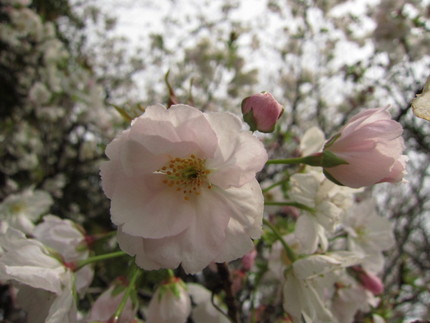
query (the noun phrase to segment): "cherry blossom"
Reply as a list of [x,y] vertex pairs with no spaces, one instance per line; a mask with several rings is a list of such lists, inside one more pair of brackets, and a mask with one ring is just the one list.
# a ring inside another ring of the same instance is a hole
[[338,271],[343,272],[344,268],[355,264],[361,260],[359,256],[353,253],[345,252],[335,252],[322,255],[314,255],[295,261],[287,272],[283,289],[284,303],[283,302],[284,309],[291,317],[294,322],[302,322],[302,316],[305,322],[334,322],[334,317],[330,310],[331,296],[334,292],[334,285],[338,276]]
[[312,253],[317,249],[318,245],[325,251],[328,245],[327,234],[332,233],[341,224],[344,213],[352,204],[353,194],[359,191],[350,188],[337,185],[325,178],[321,172],[312,170],[307,173],[302,173],[294,174],[291,178],[291,190],[289,195],[292,200],[314,209],[314,213],[305,212],[297,219],[295,234],[298,240],[300,240],[302,249],[300,251],[307,254]]
[[[110,287],[99,296],[92,306],[90,313],[87,320],[90,322],[96,321],[99,322],[110,322],[109,320],[111,319],[118,307],[124,295],[125,289],[120,292],[115,292],[115,287],[114,285]],[[133,308],[133,304],[130,298],[129,298],[117,322],[118,323],[129,323],[134,322],[136,309]]]
[[366,270],[373,273],[378,273],[382,270],[384,261],[382,252],[391,248],[395,243],[392,223],[387,219],[377,214],[375,203],[372,199],[366,199],[360,203],[356,204],[348,212],[344,222],[344,227],[348,234],[348,249],[360,253],[364,256],[362,263],[362,267]]
[[[48,215],[43,217],[43,222],[37,225],[34,230],[33,235],[37,240],[41,242],[46,246],[56,251],[61,257],[63,262],[72,269],[76,266],[77,262],[88,258],[89,254],[89,250],[86,242],[84,230],[70,220],[62,219],[52,215]],[[89,286],[94,276],[94,272],[91,266],[86,266],[75,272],[75,281],[77,292],[82,293]]]
[[187,273],[198,272],[211,262],[226,262],[241,257],[253,248],[252,239],[260,237],[263,209],[263,196],[255,175],[265,165],[267,154],[261,142],[248,131],[244,131],[238,118],[228,113],[203,113],[194,107],[183,105],[175,105],[167,109],[162,106],[149,106],[143,115],[133,121],[130,128],[122,133],[107,146],[106,153],[110,160],[101,166],[102,183],[105,194],[111,199],[111,210],[112,220],[118,227],[118,241],[121,248],[131,255],[136,255],[136,263],[144,269],[176,268],[180,263]]
[[180,279],[174,278],[172,280],[162,285],[155,291],[149,304],[147,318],[147,323],[185,323],[191,312],[191,301],[184,283]]
[[33,231],[35,223],[41,215],[48,211],[53,202],[53,201],[49,193],[39,190],[34,190],[30,188],[19,194],[10,194],[0,205],[0,222],[7,222],[9,226],[29,234]]
[[5,251],[0,257],[0,280],[5,281],[11,281],[18,286],[18,302],[28,314],[32,322],[37,323],[52,323],[63,322],[68,323],[77,322],[76,311],[76,305],[73,298],[73,283],[74,279],[73,274],[67,267],[50,253],[44,245],[38,241],[33,239],[27,239],[23,233],[10,227],[5,235],[0,236],[0,244]]
[[396,121],[392,120],[390,114],[386,108],[370,109],[361,112],[349,120],[345,126],[341,129],[340,134],[336,135],[326,143],[324,150],[332,153],[346,162],[347,164],[340,165],[333,167],[325,168],[325,172],[328,177],[339,183],[350,187],[357,188],[383,182],[398,182],[402,180],[405,172],[407,157],[402,155],[405,145],[402,137],[403,127]]

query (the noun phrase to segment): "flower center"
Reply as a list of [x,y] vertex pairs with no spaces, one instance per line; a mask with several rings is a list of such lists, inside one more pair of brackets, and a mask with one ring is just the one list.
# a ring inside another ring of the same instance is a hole
[[167,177],[162,182],[170,187],[175,188],[175,190],[184,194],[184,199],[188,200],[193,196],[198,196],[201,192],[201,188],[205,186],[210,190],[212,186],[207,180],[207,175],[211,172],[205,166],[205,160],[197,157],[193,154],[186,158],[175,158],[170,160],[167,164],[157,171],[157,173],[163,174]]
[[26,207],[25,203],[17,202],[10,205],[10,209],[11,213],[16,214],[20,213],[24,211],[25,211]]

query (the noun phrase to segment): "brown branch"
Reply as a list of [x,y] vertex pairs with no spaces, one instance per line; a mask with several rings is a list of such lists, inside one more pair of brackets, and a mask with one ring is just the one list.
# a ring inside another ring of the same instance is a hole
[[216,263],[217,267],[219,276],[220,276],[222,285],[225,292],[225,302],[227,306],[228,310],[228,315],[233,323],[241,323],[240,316],[239,308],[238,306],[232,290],[232,282],[228,266],[225,262],[223,263]]

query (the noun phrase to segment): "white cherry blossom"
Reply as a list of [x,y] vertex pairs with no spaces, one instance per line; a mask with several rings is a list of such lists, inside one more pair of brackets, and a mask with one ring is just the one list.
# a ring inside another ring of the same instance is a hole
[[263,196],[255,175],[265,165],[267,154],[261,142],[248,131],[244,131],[238,118],[228,113],[203,113],[197,109],[186,105],[175,105],[167,109],[162,106],[149,106],[143,115],[135,119],[129,129],[123,132],[107,146],[106,153],[110,160],[101,167],[102,184],[105,193],[111,200],[112,221],[118,226],[118,241],[121,248],[131,255],[136,255],[136,263],[144,269],[175,268],[181,264],[186,272],[193,273],[200,271],[212,261],[219,262],[229,261],[241,257],[253,248],[252,239],[260,237],[263,211]]
[[387,219],[377,214],[375,203],[372,199],[367,199],[355,205],[346,216],[344,223],[345,229],[348,234],[348,244],[349,250],[361,253],[365,257],[361,265],[366,270],[373,273],[378,273],[383,269],[384,259],[382,252],[391,248],[395,242],[392,223]]
[[191,301],[185,285],[180,279],[174,278],[173,280],[164,284],[157,288],[151,299],[148,309],[147,318],[147,323],[185,323],[191,312]]
[[[99,296],[92,306],[89,315],[87,319],[88,322],[110,322],[115,312],[120,304],[125,292],[125,288],[120,292],[115,292],[115,286],[113,285],[110,287]],[[121,314],[117,323],[127,323],[136,322],[134,320],[136,316],[136,308],[134,308],[131,298],[129,298]]]
[[[34,230],[33,235],[37,240],[41,242],[46,246],[56,251],[61,257],[63,262],[68,264],[72,269],[81,260],[87,259],[89,255],[89,250],[85,239],[84,230],[76,224],[69,220],[60,218],[52,215],[48,215],[43,217],[43,222],[37,225]],[[91,266],[86,266],[75,272],[75,281],[77,292],[82,293],[91,284],[94,274],[94,272]]]
[[73,273],[64,266],[58,259],[51,255],[45,246],[37,240],[31,239],[27,239],[23,233],[10,227],[5,235],[0,236],[0,244],[5,251],[0,257],[0,281],[10,281],[18,287],[18,300],[23,309],[27,311],[29,320],[35,323],[68,323],[77,322],[76,315],[76,305],[74,301],[72,292],[74,280]]
[[302,321],[302,317],[305,322],[315,322],[330,323],[335,321],[330,309],[331,297],[334,292],[334,285],[339,274],[344,272],[344,268],[356,264],[361,258],[354,253],[348,252],[334,252],[323,255],[313,255],[295,261],[287,272],[283,289],[283,294],[284,300],[283,305],[284,309],[291,317],[294,323]]
[[302,173],[294,174],[291,178],[291,189],[288,196],[294,201],[302,204],[310,208],[314,209],[314,213],[304,211],[297,221],[295,234],[300,241],[303,248],[301,253],[312,253],[320,246],[323,251],[327,249],[328,244],[327,235],[333,232],[342,221],[343,216],[346,210],[353,204],[353,193],[360,191],[344,187],[339,186],[325,178],[321,171],[312,170],[307,173]]
[[9,226],[29,234],[33,231],[35,223],[41,215],[48,211],[53,202],[53,201],[49,193],[39,190],[34,190],[30,188],[19,194],[10,194],[0,205],[0,222],[7,222]]

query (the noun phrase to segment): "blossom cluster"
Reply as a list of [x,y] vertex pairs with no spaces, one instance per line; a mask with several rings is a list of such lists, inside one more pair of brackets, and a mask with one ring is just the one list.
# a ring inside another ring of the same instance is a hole
[[[16,134],[5,147],[1,170],[8,176],[0,205],[0,284],[8,286],[8,294],[15,309],[23,310],[29,322],[177,322],[240,322],[242,318],[258,322],[270,315],[271,319],[290,322],[353,322],[357,312],[376,323],[384,320],[377,310],[384,287],[382,280],[385,254],[395,243],[390,221],[380,213],[368,187],[380,183],[401,183],[406,172],[402,126],[391,118],[388,107],[364,110],[353,117],[335,134],[326,139],[321,129],[314,127],[302,134],[296,156],[276,156],[276,152],[267,153],[265,146],[271,139],[271,132],[282,133],[277,125],[282,122],[283,108],[270,93],[263,92],[244,99],[242,105],[243,120],[236,114],[219,111],[206,112],[186,104],[150,105],[105,147],[106,159],[101,163],[98,132],[106,131],[105,137],[113,137],[110,114],[104,114],[99,88],[84,69],[65,67],[71,60],[51,25],[42,21],[28,6],[28,2],[12,0],[0,8],[9,17],[0,34],[1,40],[14,54],[28,58],[26,73],[21,72],[8,55],[0,55],[0,64],[13,66],[18,88],[27,95],[13,102],[4,122],[6,135]],[[66,198],[77,192],[92,195],[100,185],[111,208],[101,221],[108,222],[108,230],[97,222],[96,211],[83,212],[78,202],[72,203]],[[85,175],[97,166],[96,177],[75,179],[61,176],[61,169],[96,160],[85,169]],[[62,122],[67,133],[51,131],[51,125]],[[78,190],[71,189],[73,180],[79,182]],[[47,137],[50,145],[47,153],[43,142]]]
[[[352,119],[335,138],[326,143],[321,130],[312,128],[305,134],[300,148],[311,156],[301,160],[311,165],[321,162],[321,169],[309,166],[289,177],[289,190],[279,195],[278,204],[297,208],[293,218],[289,218],[289,233],[281,236],[278,230],[287,228],[277,224],[278,214],[292,211],[281,208],[263,211],[264,196],[255,175],[267,162],[267,154],[261,141],[248,130],[244,130],[239,119],[230,113],[204,113],[191,106],[175,105],[168,108],[159,105],[150,107],[106,147],[109,160],[100,167],[103,190],[111,200],[112,222],[118,226],[117,238],[120,249],[133,256],[136,266],[129,282],[117,288],[113,285],[101,295],[88,315],[93,319],[107,320],[118,315],[126,322],[135,320],[138,304],[127,299],[141,270],[175,269],[180,265],[185,272],[197,274],[212,263],[224,263],[243,257],[243,268],[233,273],[232,291],[240,292],[242,279],[253,270],[253,262],[267,254],[267,272],[263,273],[263,280],[282,288],[284,314],[294,322],[352,322],[357,311],[367,312],[379,304],[377,296],[384,290],[379,277],[384,265],[383,252],[395,244],[389,221],[378,215],[371,199],[358,199],[363,190],[355,187],[382,181],[401,181],[405,158],[397,148],[403,144],[397,131],[398,123],[391,123],[384,108],[372,110]],[[40,216],[48,211],[53,201],[48,193],[29,189],[20,195],[10,196],[0,205],[4,235],[1,242],[0,280],[13,282],[18,290],[18,302],[29,316],[52,322],[76,321],[78,298],[92,282],[94,272],[88,264],[90,240],[78,225],[51,215]],[[149,322],[185,322],[192,310],[188,289],[180,278],[171,278],[154,293],[146,315]],[[386,156],[389,161],[381,169],[382,175],[370,177],[370,182],[354,182],[356,166],[350,156],[336,146],[337,140],[373,141],[374,145],[348,144],[345,149],[374,157],[375,151]],[[351,168],[344,174],[333,172],[327,177],[323,174],[339,167],[332,157],[321,159],[328,146],[341,162],[341,166]],[[263,219],[276,236],[272,245],[263,239],[256,246],[253,241],[261,238]],[[29,301],[39,294],[48,295],[44,310],[36,313],[39,304]],[[384,136],[374,129],[380,122],[385,128]],[[260,306],[264,305],[266,295],[262,292]],[[264,191],[280,189],[279,183]],[[368,127],[372,130],[368,136],[363,136]],[[204,315],[211,315],[211,308],[207,308]],[[350,131],[357,119],[361,123]],[[359,139],[354,138],[354,131],[361,135]],[[352,187],[342,186],[339,181]]]
[[[0,152],[0,170],[5,176],[6,182],[0,193],[1,199],[20,192],[31,186],[36,186],[52,195],[56,199],[64,199],[61,204],[62,212],[76,215],[76,207],[87,214],[91,212],[78,205],[69,202],[67,187],[70,183],[67,173],[71,167],[77,171],[74,179],[83,191],[94,197],[93,204],[99,203],[96,198],[101,196],[98,187],[93,185],[90,174],[97,177],[98,161],[104,156],[99,133],[103,133],[108,138],[113,136],[112,124],[120,118],[106,109],[102,88],[87,69],[75,59],[57,33],[54,23],[43,19],[30,7],[30,1],[11,0],[3,3],[0,7],[2,19],[0,26],[0,41],[2,48],[0,56],[2,95],[0,126],[1,147]],[[81,179],[77,174],[86,174]],[[77,198],[76,189],[73,195]]]

